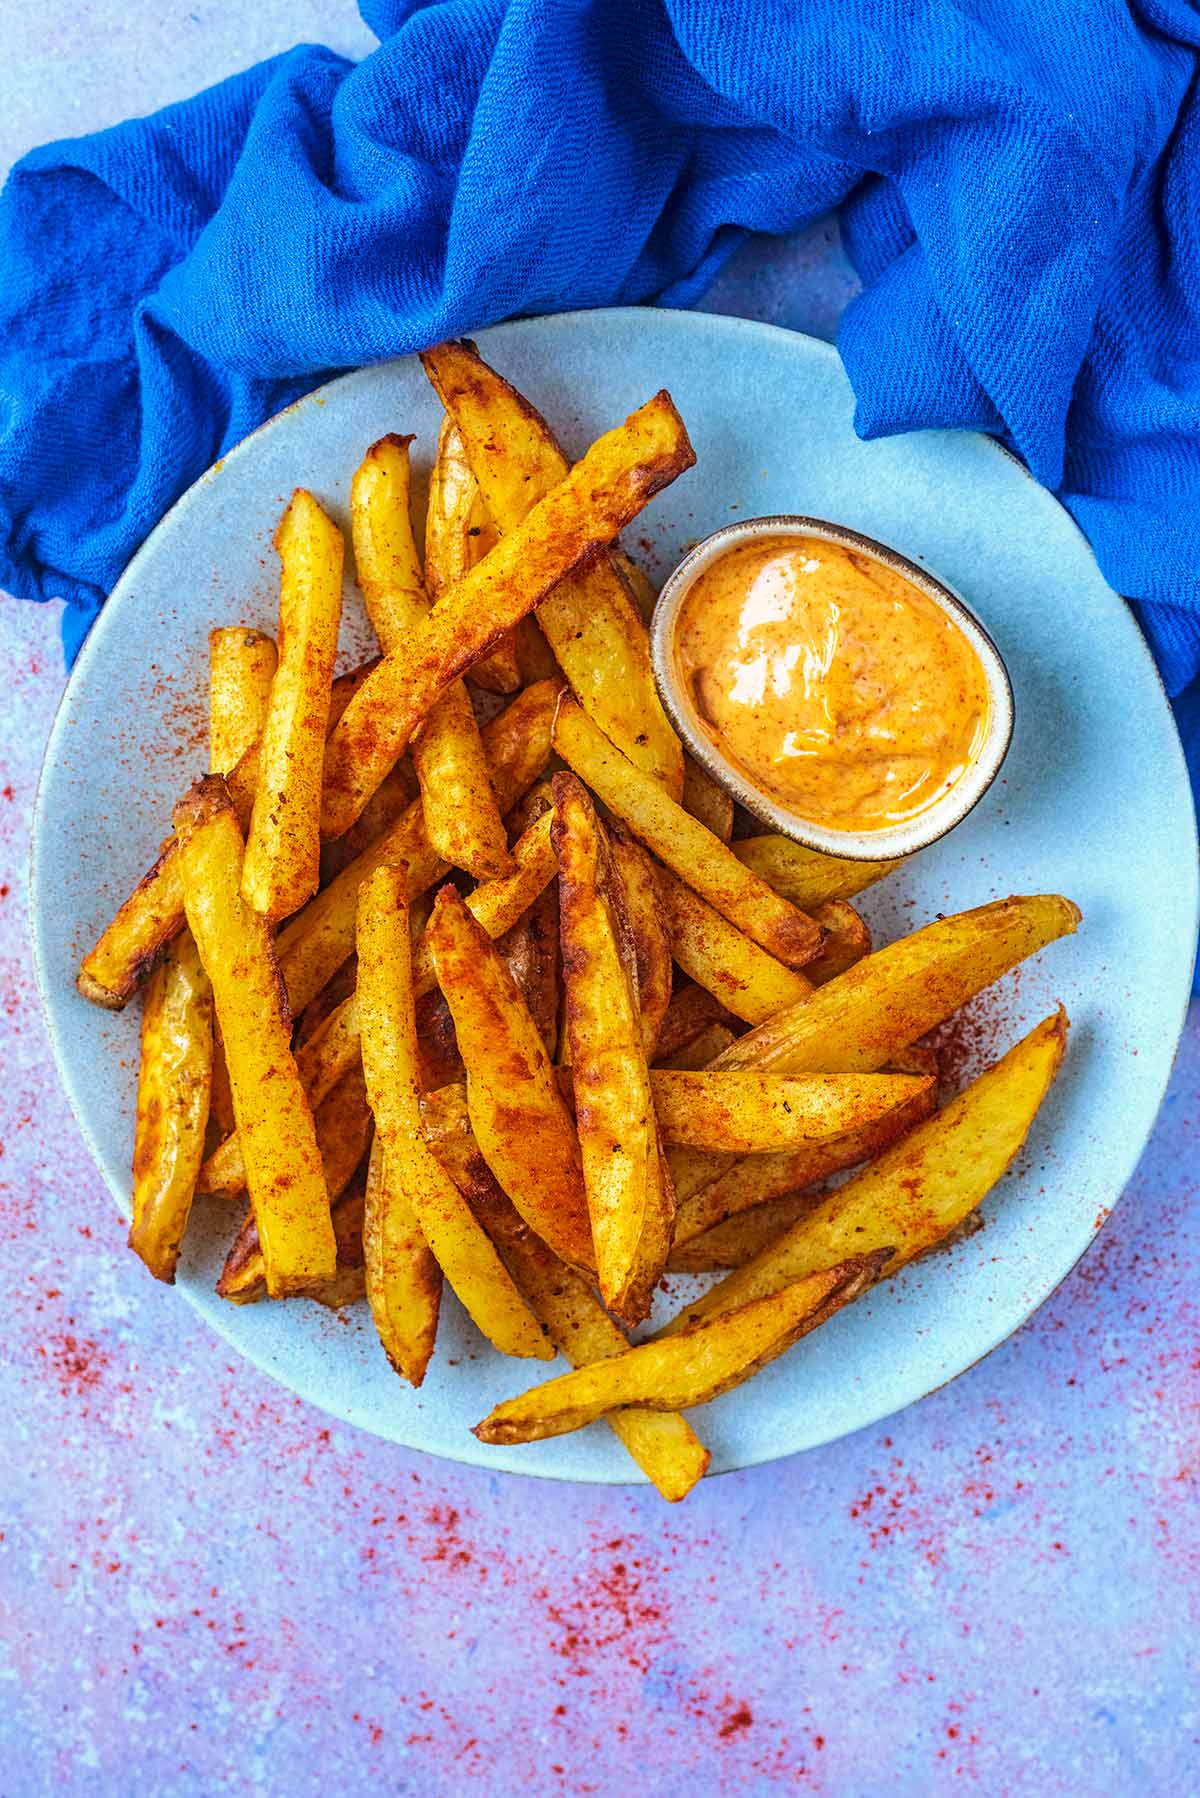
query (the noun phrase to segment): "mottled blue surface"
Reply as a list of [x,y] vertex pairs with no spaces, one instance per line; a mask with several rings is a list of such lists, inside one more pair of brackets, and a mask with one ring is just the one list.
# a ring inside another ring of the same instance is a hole
[[[787,1790],[860,1798],[884,1794],[1182,1794],[1200,1783],[1195,1652],[1199,1608],[1197,1190],[1200,1155],[1200,1016],[1194,1015],[1164,1114],[1130,1191],[1088,1257],[1031,1324],[967,1376],[885,1425],[781,1465],[711,1482],[670,1513],[650,1494],[540,1485],[402,1452],[322,1417],[237,1361],[125,1252],[121,1225],[59,1093],[33,992],[25,917],[25,841],[41,748],[62,681],[54,616],[3,602],[0,617],[7,700],[0,736],[0,1220],[4,1322],[0,1368],[0,1793],[291,1793],[682,1794]],[[348,7],[71,6],[55,3],[7,21],[3,158],[42,138],[149,107],[303,35],[363,46]],[[817,236],[796,247],[741,253],[706,303],[828,334],[850,277]]]

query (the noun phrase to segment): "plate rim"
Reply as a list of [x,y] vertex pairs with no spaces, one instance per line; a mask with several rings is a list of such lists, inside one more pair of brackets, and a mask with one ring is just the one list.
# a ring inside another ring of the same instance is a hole
[[[130,558],[89,631],[61,692],[46,740],[31,812],[29,854],[29,928],[39,1002],[56,1070],[90,1157],[124,1218],[128,1216],[128,1189],[114,1182],[88,1122],[63,1047],[52,998],[61,982],[51,981],[42,929],[42,860],[46,847],[45,787],[52,762],[56,762],[71,705],[89,665],[112,630],[124,598],[160,532],[232,462],[252,453],[259,440],[335,390],[371,385],[385,370],[416,360],[416,351],[334,376],[274,413],[215,461],[169,507]],[[279,1372],[270,1359],[237,1337],[208,1297],[184,1284],[176,1288],[197,1318],[235,1352],[285,1390],[350,1427],[362,1428],[384,1441],[452,1463],[574,1485],[648,1487],[649,1480],[614,1462],[613,1473],[577,1473],[564,1466],[521,1464],[519,1448],[484,1450],[467,1429],[461,1453],[431,1446],[360,1415],[352,1406],[315,1393],[306,1380]],[[667,307],[615,307],[588,309],[507,320],[474,332],[484,348],[498,336],[570,332],[583,321],[618,320],[656,330],[668,319],[672,328],[700,329],[783,343],[788,349],[823,361],[849,381],[835,345],[780,325],[726,313]],[[1044,1292],[1014,1321],[1003,1326],[963,1365],[932,1386],[916,1375],[912,1395],[884,1404],[845,1428],[830,1427],[802,1447],[753,1451],[705,1475],[706,1479],[787,1460],[850,1437],[904,1411],[965,1375],[1021,1329],[1054,1295],[1104,1231],[1102,1224]],[[1020,458],[988,434],[968,430],[942,431],[934,434],[967,439],[1018,467],[1040,503],[1064,520],[1112,598],[1125,610],[1143,663],[1158,690],[1169,725],[1173,777],[1182,792],[1193,839],[1197,833],[1196,809],[1176,720],[1159,670],[1129,603],[1110,586],[1081,527],[1055,494],[1035,481]],[[1147,1128],[1121,1159],[1118,1187],[1104,1224],[1122,1198],[1158,1121],[1186,1023],[1191,995],[1190,970],[1174,1020],[1164,1033],[1170,1049]],[[1193,946],[1200,931],[1200,855],[1192,861],[1190,917]]]

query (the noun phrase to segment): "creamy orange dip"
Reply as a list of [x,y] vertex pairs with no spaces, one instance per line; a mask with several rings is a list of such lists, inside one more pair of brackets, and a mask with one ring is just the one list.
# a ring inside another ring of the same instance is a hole
[[675,646],[681,672],[706,731],[756,788],[810,823],[851,832],[887,828],[924,812],[954,787],[980,752],[987,734],[990,700],[980,656],[959,626],[916,586],[878,560],[812,537],[775,537],[746,543],[717,558],[698,578],[681,605]]

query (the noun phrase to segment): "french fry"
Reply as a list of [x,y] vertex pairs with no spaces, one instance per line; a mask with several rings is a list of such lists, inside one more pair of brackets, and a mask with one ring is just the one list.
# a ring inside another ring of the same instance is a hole
[[961,1225],[997,1183],[1023,1145],[1042,1102],[1061,1065],[1067,1038],[1067,1018],[1061,1009],[1043,1021],[944,1108],[799,1219],[785,1233],[674,1319],[663,1334],[674,1334],[753,1302],[828,1264],[851,1244],[863,1254],[885,1246],[893,1251],[885,1272],[895,1273]]
[[259,770],[243,865],[242,892],[248,904],[273,922],[294,913],[318,889],[320,861],[321,770],[341,609],[343,542],[340,530],[305,489],[295,490],[273,540],[282,564],[279,610],[279,660],[272,683],[259,754]]
[[866,1161],[902,1137],[935,1111],[936,1083],[929,1077],[912,1089],[911,1096],[879,1116],[839,1135],[788,1150],[733,1159],[728,1155],[693,1149],[669,1151],[678,1193],[675,1244],[680,1247],[726,1219],[789,1192],[809,1188],[817,1182]]
[[716,997],[727,1011],[747,1023],[758,1024],[788,1006],[802,1002],[814,989],[807,975],[784,965],[666,868],[660,870],[659,884],[670,937],[673,958],[685,974]]
[[822,985],[846,971],[870,953],[872,944],[870,930],[858,912],[846,900],[828,900],[814,909],[812,916],[825,932],[825,941],[820,955],[805,967],[805,976],[815,986]]
[[643,849],[618,825],[608,831],[611,858],[620,880],[635,951],[638,1001],[644,1050],[647,1060],[654,1058],[662,1024],[671,1001],[673,975],[671,938],[656,870]]
[[[362,881],[378,866],[401,865],[408,867],[410,900],[445,876],[449,867],[434,852],[427,837],[422,806],[417,802],[378,841],[369,847],[279,933],[278,951],[292,1006],[298,1012],[317,994],[354,948],[357,894]],[[482,731],[494,792],[506,812],[543,773],[550,756],[550,725],[558,689],[552,682],[526,689]]]
[[659,1057],[655,1062],[654,1068],[683,1071],[698,1071],[704,1069],[736,1039],[732,1030],[723,1024],[715,1023],[708,1026],[685,1047],[666,1059]]
[[368,1296],[382,1343],[397,1369],[411,1378],[404,1330],[395,1325],[410,1296],[414,1217],[433,1255],[477,1327],[503,1353],[549,1360],[553,1355],[540,1326],[503,1267],[493,1245],[426,1144],[421,1130],[419,1061],[405,870],[382,866],[363,884],[358,901],[358,1005],[364,1073],[382,1147],[382,1163],[374,1183],[368,1185],[366,1224]]
[[[460,434],[450,417],[444,416],[440,427],[436,455],[430,477],[425,536],[425,588],[434,603],[494,547],[498,534],[487,512],[465,454]],[[516,633],[505,633],[490,653],[479,660],[469,671],[470,682],[485,691],[507,696],[523,685]],[[554,677],[558,671],[554,664],[532,678]]]
[[699,1035],[715,1024],[731,1027],[736,1021],[723,1005],[707,990],[689,980],[674,992],[660,1031],[657,1049],[658,1065],[666,1065],[671,1058],[692,1044]]
[[321,885],[327,885],[362,852],[372,846],[395,824],[418,796],[420,788],[410,757],[404,756],[378,787],[354,825],[340,837],[323,843],[321,851]]
[[383,1141],[378,1135],[373,1142],[367,1177],[363,1221],[364,1288],[380,1340],[394,1370],[416,1388],[421,1385],[435,1345],[443,1283],[443,1270],[428,1245],[403,1183],[387,1177]]
[[718,839],[728,844],[732,835],[734,816],[734,801],[712,778],[690,754],[685,753],[682,802],[684,809],[701,822]]
[[172,1284],[203,1154],[211,1086],[213,1057],[212,990],[191,937],[184,932],[173,944],[148,985],[142,1022],[133,1161],[132,1212],[129,1243],[156,1279]]
[[267,634],[246,626],[213,628],[209,633],[210,683],[209,722],[209,772],[226,775],[248,749],[258,742],[262,734],[272,682],[278,661],[275,641]]
[[268,1287],[273,1296],[282,1296],[333,1275],[336,1257],[329,1202],[311,1113],[292,1056],[284,993],[266,922],[240,898],[243,840],[224,780],[208,776],[175,807],[175,827],[180,846],[179,865],[187,921],[212,987],[227,1063],[250,1196],[264,1252]]
[[[82,963],[75,983],[82,996],[106,1009],[120,1010],[158,962],[168,943],[184,926],[182,889],[178,874],[176,841],[172,835],[160,848],[158,858],[122,904]],[[225,777],[241,830],[248,828],[258,778],[259,750],[257,742],[246,751]],[[329,711],[332,717],[365,677],[370,665],[334,680]]]
[[576,564],[607,542],[695,459],[679,415],[664,391],[642,406],[621,426],[597,440],[580,461],[478,565],[447,593],[406,642],[381,662],[351,702],[326,746],[322,834],[335,837],[350,827],[444,689],[493,646],[497,638],[537,606]]
[[609,552],[617,572],[631,596],[643,623],[649,627],[657,599],[657,591],[644,569],[625,552],[618,542]]
[[[626,586],[607,553],[549,589],[538,608],[538,623],[577,696],[599,725],[645,772],[676,799],[683,793],[682,749],[662,707],[653,678],[646,629]],[[504,539],[521,530],[531,510],[568,478],[568,463],[544,420],[512,386],[485,364],[469,342],[446,342],[424,353],[421,362],[448,412],[454,418],[489,513]]]
[[935,921],[869,956],[803,1001],[741,1037],[720,1059],[718,1066],[771,1068],[781,1072],[870,1072],[884,1065],[891,1054],[920,1037],[1015,964],[1077,928],[1081,913],[1072,902],[1056,894],[1008,898]]
[[640,1344],[621,1355],[562,1375],[494,1408],[473,1433],[483,1442],[506,1445],[545,1439],[577,1430],[623,1406],[673,1412],[711,1401],[745,1382],[865,1290],[878,1278],[887,1253],[848,1257],[836,1265],[800,1277],[762,1297],[721,1313],[671,1337]]
[[822,930],[741,864],[731,850],[625,757],[569,695],[563,694],[554,720],[553,747],[596,795],[658,859],[707,900],[714,908],[790,968],[798,968],[820,952]]
[[788,1150],[839,1136],[868,1125],[929,1089],[928,1078],[902,1074],[776,1076],[753,1069],[722,1072],[654,1069],[650,1077],[655,1111],[663,1141],[717,1152],[747,1155]]
[[669,1252],[675,1198],[662,1161],[638,1007],[635,952],[621,888],[608,855],[608,841],[581,782],[571,774],[555,774],[553,839],[559,862],[560,936],[577,1131],[600,1288],[605,1304],[623,1322],[634,1325],[648,1315],[654,1289]]
[[[489,777],[486,756],[469,696],[461,680],[447,686],[414,736],[412,756],[422,795],[426,829],[433,848],[449,865],[463,868],[479,879],[495,878],[510,870],[507,840]],[[358,578],[368,613],[386,656],[398,653],[429,616],[429,602],[411,524],[409,438],[389,435],[373,443],[353,477],[351,496],[352,531]]]
[[[469,911],[492,939],[499,939],[514,927],[553,880],[558,869],[551,837],[552,813],[547,813],[532,823],[513,847],[512,871],[506,875],[477,886],[465,901]],[[418,994],[431,990],[436,983],[432,953],[427,939],[423,937],[417,947],[414,959],[414,985]]]
[[741,838],[732,845],[734,855],[782,896],[809,913],[826,901],[852,898],[902,865],[898,860],[868,861],[833,857],[808,848],[778,834],[770,833]]
[[525,1221],[566,1263],[589,1271],[595,1263],[577,1136],[539,1031],[497,949],[451,886],[438,893],[427,934],[439,982],[451,1010],[467,1075],[467,1099],[472,1128],[487,1163]]
[[556,882],[551,882],[518,923],[498,940],[499,951],[528,1008],[550,1058],[556,1053],[561,997],[558,893]]
[[674,1247],[668,1262],[668,1272],[698,1273],[721,1272],[743,1265],[771,1243],[800,1218],[822,1201],[823,1193],[819,1190],[809,1190],[788,1193],[762,1203],[750,1210],[735,1214],[700,1235]]
[[[495,1180],[470,1132],[461,1088],[428,1095],[426,1125],[434,1150],[495,1242],[514,1279],[542,1321],[555,1345],[575,1367],[625,1353],[628,1341],[599,1302],[586,1279],[561,1263],[520,1217]],[[608,1423],[629,1454],[669,1503],[683,1499],[707,1469],[711,1457],[688,1423],[679,1414],[619,1410],[609,1414]]]
[[531,615],[519,622],[514,633],[519,674],[522,684],[530,684],[536,680],[561,677],[559,665],[535,616]]

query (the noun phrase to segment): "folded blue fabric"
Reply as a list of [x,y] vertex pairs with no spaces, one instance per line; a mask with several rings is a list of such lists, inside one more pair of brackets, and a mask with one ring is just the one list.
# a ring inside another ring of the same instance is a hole
[[[306,45],[152,117],[32,153],[15,168],[0,200],[0,583],[31,597],[65,596],[70,655],[135,547],[189,482],[265,417],[337,369],[382,359],[511,315],[654,299],[675,305],[696,297],[746,231],[786,232],[836,208],[866,289],[846,313],[840,340],[865,436],[932,426],[968,426],[1000,435],[1073,510],[1112,585],[1134,599],[1171,694],[1181,695],[1200,671],[1200,17],[1187,0],[711,0],[366,0],[362,13],[383,42],[360,66]],[[1180,709],[1194,761],[1200,754],[1200,687]]]

